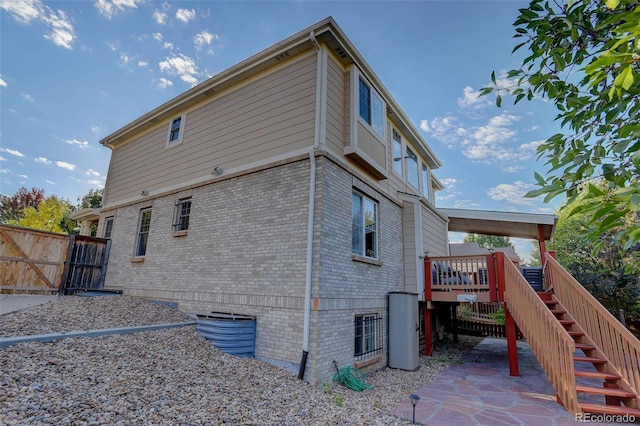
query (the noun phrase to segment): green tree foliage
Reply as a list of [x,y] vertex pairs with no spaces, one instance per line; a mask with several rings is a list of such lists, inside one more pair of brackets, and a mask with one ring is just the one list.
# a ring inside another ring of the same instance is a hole
[[45,193],[43,189],[33,188],[30,190],[22,186],[13,196],[0,195],[0,223],[12,224],[16,224],[20,219],[24,217],[24,210],[28,207],[36,208],[45,197]]
[[33,207],[28,207],[24,209],[24,215],[16,224],[20,226],[52,232],[61,233],[73,233],[76,225],[74,221],[69,218],[70,213],[75,209],[69,200],[59,198],[53,195],[46,198],[38,204],[37,208]]
[[509,247],[514,248],[513,244],[508,237],[498,236],[494,236],[479,234],[475,234],[471,233],[466,235],[463,241],[468,243],[469,242],[473,242],[477,243],[479,247],[491,248],[500,247]]
[[96,208],[101,207],[103,196],[103,189],[91,189],[88,193],[83,196],[78,198],[78,206],[77,204],[78,209],[89,208]]
[[[613,243],[619,230],[613,229],[601,235],[602,244],[598,244],[598,249],[594,248],[594,243],[590,240],[580,231],[591,226],[592,219],[589,213],[580,213],[570,214],[583,203],[589,203],[586,193],[574,200],[568,209],[561,210],[553,239],[548,245],[548,250],[555,250],[558,262],[566,269],[597,299],[617,318],[619,309],[623,309],[631,322],[640,322],[640,307],[639,303],[640,289],[640,277],[636,274],[629,271],[627,264],[633,261],[633,255],[640,250],[640,245],[625,251],[619,245]],[[640,330],[632,330],[638,334]]]
[[[560,195],[565,195],[569,207],[581,192],[583,201],[569,213],[583,214],[587,221],[581,229],[597,254],[608,243],[619,245],[624,250],[631,250],[640,240],[640,223],[637,219],[640,205],[640,7],[635,0],[616,0],[596,1],[588,0],[562,1],[532,0],[527,8],[523,8],[514,24],[516,38],[520,40],[513,51],[528,49],[528,54],[520,68],[509,71],[506,76],[514,83],[511,87],[497,87],[495,72],[491,76],[495,85],[483,89],[483,94],[497,93],[496,102],[499,107],[505,93],[514,96],[514,103],[539,97],[549,100],[558,110],[557,118],[565,132],[553,135],[538,148],[539,158],[546,158],[547,176],[536,173],[535,177],[539,188],[528,193],[529,197],[544,196],[545,203]],[[604,186],[594,185],[592,180],[602,178]]]

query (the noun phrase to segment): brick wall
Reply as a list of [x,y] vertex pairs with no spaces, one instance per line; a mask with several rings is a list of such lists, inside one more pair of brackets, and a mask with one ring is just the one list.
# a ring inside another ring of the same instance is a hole
[[[106,288],[122,288],[130,295],[178,302],[181,311],[197,313],[224,312],[257,316],[256,356],[299,362],[302,340],[308,210],[309,160],[293,163],[136,204],[102,213],[101,226],[106,217],[115,215],[112,237],[113,244],[106,279]],[[152,216],[146,255],[143,262],[131,262],[136,238],[140,208],[152,206]],[[175,237],[172,226],[176,201],[186,196],[193,197],[189,228],[186,236]]]

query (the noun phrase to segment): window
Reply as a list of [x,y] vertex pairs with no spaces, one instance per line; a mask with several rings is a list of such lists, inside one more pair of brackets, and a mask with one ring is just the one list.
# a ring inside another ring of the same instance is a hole
[[355,327],[354,334],[354,356],[361,359],[377,355],[382,352],[382,317],[377,314],[367,314],[365,315],[356,315],[354,322]]
[[430,200],[431,184],[430,179],[430,175],[429,170],[426,164],[422,162],[422,186],[423,184],[422,190],[423,196],[428,200]]
[[358,255],[370,258],[377,259],[378,252],[377,235],[377,204],[369,198],[354,192],[352,195],[352,253]]
[[175,206],[174,222],[173,226],[175,231],[186,231],[189,226],[189,221],[191,206],[191,198],[189,198],[180,200]]
[[150,226],[151,216],[151,208],[141,210],[137,239],[136,243],[135,256],[140,257],[145,256]]
[[114,217],[109,217],[105,219],[105,221],[103,233],[103,237],[106,239],[110,239],[112,234],[113,225],[114,219]]
[[385,126],[386,110],[385,105],[381,98],[361,77],[359,80],[359,109],[360,117],[372,127],[373,129],[381,138],[385,139]]
[[182,115],[173,119],[170,124],[168,136],[167,141],[167,147],[179,144],[182,142],[183,131],[184,127],[184,115]]
[[417,155],[408,147],[406,148],[407,154],[407,178],[410,184],[419,190],[419,181],[418,162]]
[[401,176],[403,175],[403,163],[402,146],[401,137],[395,129],[392,131],[393,137],[393,149],[392,153],[393,157],[393,170]]

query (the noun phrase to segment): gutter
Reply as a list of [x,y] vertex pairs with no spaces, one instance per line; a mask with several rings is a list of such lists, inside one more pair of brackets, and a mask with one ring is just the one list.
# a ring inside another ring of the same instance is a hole
[[317,51],[316,108],[316,122],[315,129],[314,144],[309,154],[310,162],[309,201],[306,260],[305,289],[303,328],[302,356],[298,375],[298,379],[303,380],[310,347],[310,328],[312,280],[313,266],[313,251],[316,184],[316,161],[315,154],[320,145],[320,141],[324,138],[324,123],[326,112],[324,105],[326,94],[324,80],[326,71],[324,58],[323,51],[315,37],[315,33],[312,29],[309,34],[309,37],[316,47]]

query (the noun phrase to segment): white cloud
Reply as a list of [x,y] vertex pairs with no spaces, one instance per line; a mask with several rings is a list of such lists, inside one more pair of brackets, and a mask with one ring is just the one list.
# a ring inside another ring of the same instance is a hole
[[12,15],[16,20],[22,23],[29,24],[32,20],[37,19],[44,13],[44,8],[40,0],[0,0],[0,8]]
[[52,181],[48,180],[45,181],[45,182],[50,185],[56,185],[56,183]]
[[91,126],[91,131],[95,133],[99,132],[100,131],[100,127],[95,125],[93,126]]
[[87,175],[98,176],[99,178],[100,174],[98,171],[92,169],[88,169],[86,172]]
[[25,155],[20,152],[20,151],[12,149],[4,148],[0,148],[0,152],[5,152],[8,154],[19,157],[25,157]]
[[122,52],[121,51],[119,56],[122,64],[122,65],[126,65],[129,61],[129,56]]
[[44,157],[37,157],[35,160],[36,162],[46,164],[51,164],[51,161]]
[[29,102],[34,102],[34,97],[29,94],[25,93],[21,93],[22,98]]
[[8,174],[8,170],[6,169],[0,169],[0,173]]
[[188,23],[189,21],[194,19],[196,14],[195,10],[191,9],[178,9],[176,13],[176,18],[179,20],[185,22],[183,23]]
[[71,171],[75,169],[76,165],[67,162],[61,161],[56,161],[55,163],[58,167],[66,169]]
[[201,50],[206,45],[211,45],[212,42],[219,39],[219,36],[216,34],[212,34],[205,30],[197,34],[194,38],[194,45],[197,50]]
[[24,179],[28,178],[28,175],[20,174],[17,176]]
[[534,185],[522,182],[523,181],[517,181],[512,184],[500,184],[488,190],[487,193],[490,197],[492,199],[496,201],[505,201],[512,204],[523,205],[534,205],[533,199],[523,197],[529,191],[534,188]]
[[167,18],[167,14],[158,10],[154,10],[153,15],[153,17],[156,23],[162,25],[164,25],[166,22]]
[[80,141],[76,139],[66,139],[65,142],[72,145],[75,145],[81,148],[85,148],[89,147],[89,142],[87,141]]
[[511,166],[502,167],[504,168],[502,170],[507,173],[515,173],[520,171],[524,169],[524,167],[522,166],[515,166],[511,165]]
[[459,107],[466,108],[477,108],[486,106],[491,105],[491,101],[485,97],[480,97],[480,91],[475,91],[472,87],[468,86],[463,89],[463,96],[457,99],[457,103]]
[[185,82],[193,86],[197,84],[197,76],[199,76],[198,68],[193,59],[183,54],[179,54],[171,57],[167,57],[165,61],[160,62],[159,65],[161,71],[173,76],[177,76]]
[[46,38],[52,41],[55,45],[63,47],[67,49],[72,49],[72,44],[75,38],[74,28],[69,19],[64,12],[59,10],[57,15],[54,11],[50,11],[49,16],[43,17],[43,21],[49,25],[51,29],[51,33],[44,36]]
[[45,38],[51,40],[55,45],[70,49],[75,38],[73,26],[70,20],[63,11],[59,10],[56,12],[43,4],[41,0],[0,0],[0,8],[6,11],[14,17],[14,19],[23,24],[31,24],[32,21],[41,21],[49,27],[51,33],[43,35]]
[[89,179],[91,180],[87,180],[87,183],[93,186],[96,186],[101,189],[102,188],[104,188],[104,181],[102,180],[98,180],[92,179],[94,180]]
[[1,74],[0,76],[0,87],[7,87],[7,83],[1,78]]
[[174,44],[170,42],[165,42],[162,47],[162,49],[171,50],[174,48]]
[[158,86],[161,88],[166,88],[172,86],[173,86],[173,82],[170,80],[164,78],[160,78],[159,81]]
[[140,67],[144,67],[148,66],[148,62],[146,61],[139,60],[137,65]]
[[442,178],[444,179],[440,179],[441,183],[444,185],[445,189],[450,189],[452,188],[459,182],[458,179],[454,178]]
[[540,145],[544,143],[544,140],[540,140],[538,141],[534,141],[520,145],[519,148],[523,151],[531,153],[536,153],[537,149]]
[[109,19],[121,12],[125,11],[127,7],[128,8],[137,8],[137,5],[143,1],[141,0],[96,0],[95,6],[102,15]]
[[0,155],[0,161],[9,161],[7,159]]
[[152,36],[156,41],[162,41],[163,39],[163,35],[160,33],[153,33]]
[[119,42],[111,43],[113,42],[106,42],[107,46],[113,51],[115,51],[119,49]]

